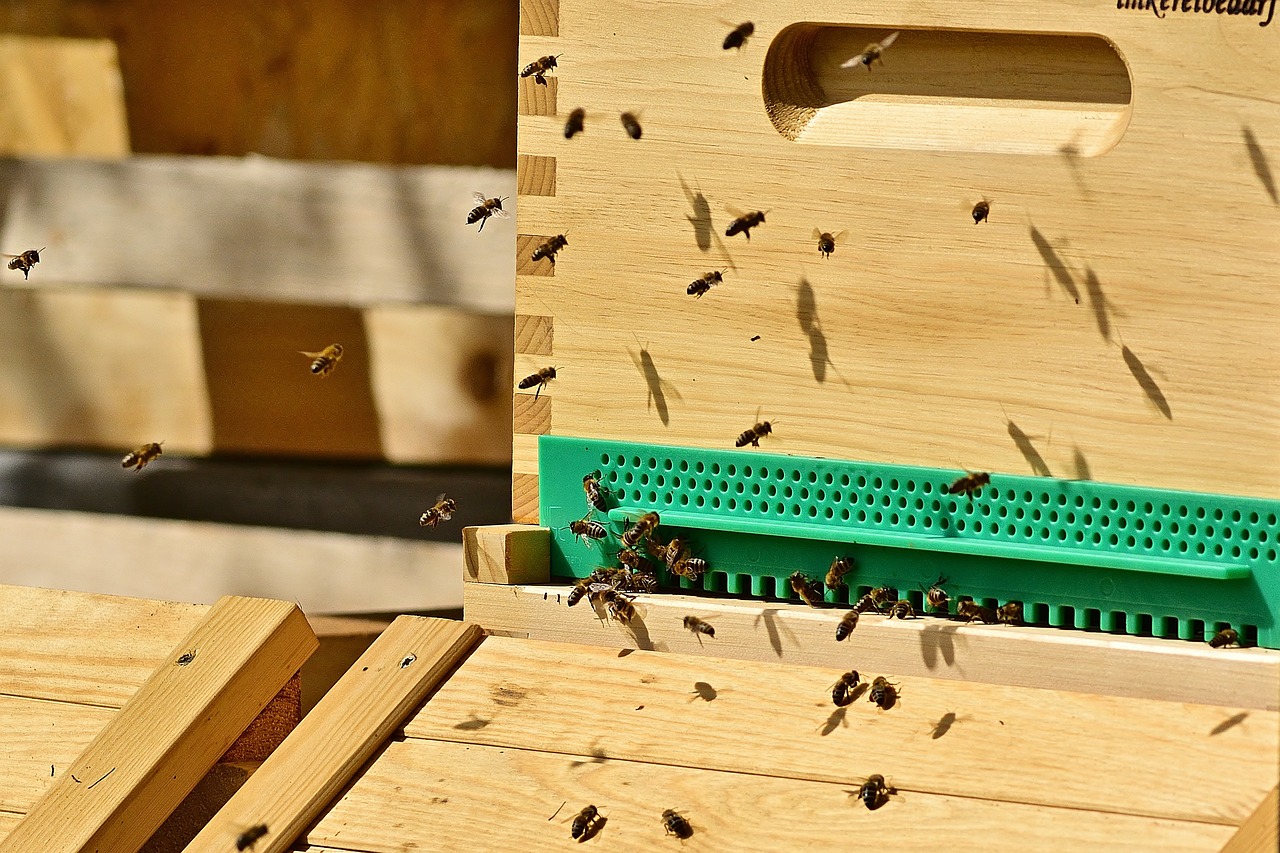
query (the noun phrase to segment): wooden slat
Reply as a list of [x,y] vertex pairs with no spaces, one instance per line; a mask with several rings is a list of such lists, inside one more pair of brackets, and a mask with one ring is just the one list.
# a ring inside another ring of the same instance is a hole
[[556,158],[536,155],[518,154],[517,159],[517,193],[521,196],[531,195],[552,196],[556,195]]
[[538,475],[522,473],[513,473],[512,496],[512,521],[528,524],[536,524],[538,520]]
[[76,759],[118,713],[117,709],[64,702],[4,696],[0,698],[0,718],[5,720],[3,747],[0,751],[0,810],[27,813],[39,798],[61,777],[71,772]]
[[1251,853],[1265,850],[1280,849],[1280,787],[1273,788],[1256,810],[1245,821],[1222,849],[1222,853]]
[[124,851],[137,850],[191,790],[313,651],[317,643],[300,610],[291,604],[257,599],[225,598],[219,601],[172,653],[195,650],[196,656],[189,665],[160,667],[39,800],[21,824],[0,845],[3,851],[97,848]]
[[544,529],[514,524],[463,528],[463,541],[465,565],[464,577],[469,582],[503,585],[521,583],[545,583],[549,575],[549,556],[550,538]]
[[554,339],[553,335],[554,327],[552,318],[547,316],[517,315],[515,319],[515,352],[523,354],[548,356],[552,354]]
[[394,621],[293,732],[293,736],[272,755],[188,847],[187,851],[226,851],[243,829],[264,822],[270,831],[254,848],[261,853],[276,853],[290,848],[295,838],[318,817],[323,809],[404,719],[457,665],[480,639],[481,629],[469,624],[403,616]]
[[[626,651],[491,637],[469,658],[464,676],[447,682],[405,728],[407,736],[606,757],[838,783],[880,772],[904,790],[1238,826],[1278,779],[1274,757],[1280,746],[1280,714],[1250,710],[1234,724],[1231,709],[889,675],[900,687],[900,700],[890,711],[881,711],[862,695],[843,712],[831,705],[830,688],[842,671]],[[1215,786],[1213,797],[1196,796],[1205,778],[1232,780],[1231,786]],[[477,717],[491,720],[485,726],[459,727]],[[878,673],[863,669],[856,657],[850,661],[867,679]],[[519,708],[516,714],[494,716],[497,707]],[[946,714],[954,722],[937,738]]]
[[514,398],[514,407],[513,426],[516,433],[528,435],[550,434],[552,421],[551,400],[549,396],[535,398],[528,395],[517,394]]
[[559,36],[559,0],[520,0],[520,35],[525,36]]
[[[765,661],[841,667],[850,659],[871,670],[916,676],[1079,691],[1126,697],[1280,710],[1280,652],[1266,649],[1210,649],[1208,644],[1040,628],[968,624],[931,617],[904,621],[864,614],[849,639],[837,643],[834,632],[846,609],[812,609],[803,605],[667,594],[638,597],[639,620],[629,626],[601,620],[588,609],[564,605],[570,586],[517,586],[500,590],[469,583],[464,585],[465,616],[488,629],[537,639]],[[702,643],[682,626],[685,614],[708,619],[716,626],[716,638]]]
[[[553,116],[557,114],[557,96],[558,82],[556,76],[547,76],[545,85],[536,84],[534,77],[521,78],[519,82],[518,97],[518,111],[520,115]],[[532,61],[538,57],[530,57],[528,61]]]

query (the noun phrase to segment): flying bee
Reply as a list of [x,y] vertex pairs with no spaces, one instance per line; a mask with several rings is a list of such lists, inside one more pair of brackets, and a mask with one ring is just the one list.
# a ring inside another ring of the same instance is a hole
[[883,710],[889,710],[895,703],[898,695],[897,690],[897,685],[890,682],[882,676],[877,676],[873,682],[869,694],[869,700]]
[[812,581],[802,573],[798,571],[790,576],[788,580],[792,590],[810,607],[819,607],[823,606],[821,582]]
[[714,286],[723,282],[723,271],[711,271],[691,283],[687,289],[687,294],[699,298],[708,292]]
[[623,112],[620,117],[621,122],[628,135],[634,140],[639,140],[642,135],[642,128],[636,116],[630,112]]
[[1006,624],[1017,625],[1023,624],[1024,619],[1023,606],[1021,602],[1015,601],[1011,601],[1002,606],[997,609],[997,617],[999,621]]
[[741,213],[730,208],[730,212],[736,216],[726,230],[725,235],[731,237],[741,232],[750,241],[750,229],[765,222],[765,212],[757,211],[746,213]]
[[251,827],[243,832],[237,837],[236,844],[236,851],[252,850],[257,841],[269,833],[268,826],[264,823]]
[[441,493],[436,499],[435,504],[420,516],[420,526],[435,527],[442,521],[450,521],[457,508],[457,501]]
[[860,613],[857,609],[847,612],[838,625],[836,629],[836,637],[837,641],[843,641],[851,634],[856,627]]
[[852,691],[860,684],[860,675],[855,669],[843,674],[840,678],[831,688],[832,703],[839,707],[845,707],[853,701]]
[[666,834],[674,835],[681,840],[691,837],[693,833],[692,827],[686,819],[673,809],[666,809],[662,814],[662,820]]
[[869,777],[859,790],[859,797],[868,810],[876,810],[886,802],[889,796],[897,791],[887,785],[883,776],[875,773]]
[[122,460],[122,468],[140,470],[162,454],[162,442],[151,442],[143,445],[125,455]]
[[624,546],[630,548],[635,548],[643,538],[651,535],[661,521],[657,512],[646,512],[629,527],[623,534],[621,542]]
[[567,606],[572,607],[576,605],[587,593],[593,581],[592,577],[588,576],[577,581],[567,596],[566,601]]
[[538,390],[535,393],[535,400],[540,394],[541,390],[543,390],[549,382],[557,378],[557,368],[553,366],[539,369],[536,373],[527,376],[519,382],[518,388],[524,390],[537,386]]
[[987,220],[990,208],[990,204],[988,200],[984,199],[975,204],[972,209],[972,215],[975,225]]
[[469,213],[466,220],[467,225],[481,223],[478,231],[482,231],[486,223],[491,216],[502,218],[509,218],[509,213],[503,209],[502,204],[508,197],[502,197],[486,198],[481,192],[473,192],[473,198],[477,205]]
[[613,587],[607,587],[596,594],[595,600],[604,606],[610,617],[620,622],[629,622],[635,617],[636,612],[630,598]]
[[555,264],[555,257],[556,253],[567,246],[567,238],[563,233],[546,240],[533,251],[531,258],[535,262],[545,258],[553,265]]
[[971,502],[975,495],[980,495],[983,490],[990,482],[990,474],[985,472],[971,472],[955,480],[947,487],[946,492],[950,495],[965,494]]
[[772,422],[768,421],[763,421],[756,424],[747,430],[743,431],[737,438],[735,442],[735,447],[743,447],[749,444],[754,447],[760,447],[759,443],[760,439],[772,433]]
[[531,76],[535,78],[535,82],[539,85],[547,85],[545,77],[552,69],[557,68],[557,60],[560,55],[544,56],[527,65],[520,73],[521,78],[527,78]]
[[588,805],[579,812],[573,820],[571,827],[571,836],[581,842],[588,839],[599,818],[598,809],[593,805]]
[[589,540],[602,540],[606,538],[608,532],[602,523],[587,520],[585,517],[582,519],[571,521],[568,526],[571,533],[582,541],[584,545],[590,545]]
[[957,616],[965,619],[969,622],[980,621],[989,624],[993,624],[999,621],[999,615],[995,609],[981,605],[967,597],[959,600],[956,612]]
[[564,128],[564,135],[566,139],[570,139],[584,130],[585,112],[584,108],[575,108],[569,115]]
[[902,599],[895,602],[888,610],[888,619],[896,618],[904,620],[908,618],[914,618],[916,614],[909,600]]
[[852,558],[845,556],[835,558],[831,564],[825,577],[825,584],[828,589],[834,589],[845,586],[843,577],[855,569],[855,563]]
[[10,259],[6,267],[11,270],[21,270],[24,274],[24,280],[29,279],[29,273],[34,266],[40,262],[40,252],[45,250],[48,247],[43,247],[39,250],[29,249],[19,255],[15,255],[4,253],[0,253],[0,257],[5,257]]
[[754,24],[748,21],[739,25],[727,34],[723,42],[723,50],[736,49],[741,49],[745,44],[748,38],[754,34]]
[[704,620],[694,616],[685,616],[683,619],[683,624],[685,628],[696,634],[704,634],[709,637],[715,638],[715,629],[711,624]]
[[343,347],[339,344],[332,344],[318,352],[298,351],[303,355],[313,359],[309,367],[310,372],[314,375],[321,377],[326,377],[333,371],[343,355]]
[[877,61],[883,63],[882,56],[883,52],[894,43],[900,32],[895,31],[878,43],[870,43],[864,48],[863,52],[847,60],[841,64],[840,68],[852,68],[862,64],[870,71],[873,63]]
[[1207,643],[1213,648],[1221,648],[1240,643],[1239,640],[1238,632],[1232,628],[1229,627],[1217,632]]
[[819,253],[825,258],[829,258],[836,250],[837,242],[843,239],[848,234],[847,230],[843,230],[837,234],[833,234],[829,232],[823,232],[816,228],[813,231],[813,238],[817,241]]
[[597,470],[584,476],[582,482],[587,501],[590,506],[602,512],[607,511],[607,504],[603,488],[600,483],[601,472]]

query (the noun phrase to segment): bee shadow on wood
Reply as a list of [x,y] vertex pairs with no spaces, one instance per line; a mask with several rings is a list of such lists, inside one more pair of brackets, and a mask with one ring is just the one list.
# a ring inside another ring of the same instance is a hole
[[777,657],[781,658],[783,654],[782,639],[779,628],[785,629],[792,644],[796,643],[795,635],[787,626],[778,622],[778,615],[779,611],[775,608],[764,608],[754,621],[757,626],[763,621],[768,637],[770,645]]
[[591,757],[586,760],[577,760],[570,762],[570,767],[575,768],[591,764],[603,764],[609,757],[603,747],[599,746],[598,741],[592,745],[589,754]]
[[631,634],[637,648],[643,650],[666,651],[665,645],[660,647],[654,643],[646,626],[638,611],[629,621],[622,623]]
[[656,409],[661,422],[665,426],[669,425],[669,409],[667,401],[667,393],[679,401],[683,399],[672,384],[662,379],[651,355],[646,347],[641,346],[637,354],[628,349],[628,354],[646,382],[648,393],[647,408],[651,407]]
[[839,707],[834,709],[819,731],[821,736],[827,736],[840,727],[847,727],[848,723],[846,717],[848,708],[847,707]]
[[1243,723],[1249,717],[1249,712],[1243,711],[1235,714],[1225,719],[1216,725],[1209,733],[1210,736],[1215,736],[1223,733]]
[[694,683],[691,700],[700,699],[708,703],[715,700],[718,696],[718,692],[711,684],[702,681],[698,681]]
[[691,190],[681,175],[677,173],[678,178],[687,201],[692,209],[692,216],[686,215],[687,219],[693,228],[696,246],[703,252],[710,251],[713,235],[710,206],[708,201],[699,189]]
[[597,836],[602,830],[609,819],[602,815],[598,815],[595,820],[589,823],[582,835],[577,840],[580,842],[585,842]]
[[[826,382],[828,365],[835,371],[834,362],[830,359],[828,343],[821,326],[816,304],[816,296],[811,285],[805,277],[801,277],[797,287],[796,317],[801,329],[808,336],[810,348],[809,358],[815,380],[819,383]],[[841,377],[842,382],[848,387],[848,382]],[[837,377],[840,372],[836,370]]]
[[466,731],[478,730],[486,728],[493,720],[481,718],[474,714],[471,714],[469,719],[454,725],[454,729]]
[[1110,315],[1114,313],[1123,318],[1126,314],[1113,308],[1103,292],[1101,284],[1096,274],[1091,267],[1086,267],[1085,283],[1085,290],[1100,333],[1104,340],[1109,342],[1111,338],[1111,326]]
[[1081,167],[1081,156],[1080,147],[1073,141],[1059,147],[1058,151],[1064,159],[1073,180],[1084,199],[1089,201],[1093,195],[1084,179]]
[[1075,472],[1075,479],[1080,480],[1092,480],[1091,470],[1087,459],[1081,448],[1077,444],[1073,448],[1073,465]]
[[931,739],[936,740],[946,735],[950,730],[953,725],[957,722],[958,718],[955,712],[949,711],[943,714],[931,730]]
[[1021,454],[1030,466],[1035,475],[1047,477],[1052,476],[1046,461],[1034,445],[1030,436],[1006,415],[1006,427],[1008,434]]
[[1147,397],[1167,419],[1172,420],[1171,408],[1164,394],[1147,368],[1138,356],[1125,344],[1122,348],[1122,354],[1127,367]]
[[1076,304],[1080,304],[1080,292],[1070,271],[1061,257],[1042,233],[1034,225],[1030,227],[1030,236],[1041,256],[1045,265],[1059,284],[1067,294]]
[[1277,192],[1276,184],[1265,153],[1249,126],[1242,124],[1242,134],[1252,165],[1257,176],[1274,205],[1280,205],[1280,196]]
[[932,670],[937,668],[939,655],[947,667],[953,666],[955,661],[955,639],[959,626],[955,625],[925,625],[920,633],[922,660],[927,669]]

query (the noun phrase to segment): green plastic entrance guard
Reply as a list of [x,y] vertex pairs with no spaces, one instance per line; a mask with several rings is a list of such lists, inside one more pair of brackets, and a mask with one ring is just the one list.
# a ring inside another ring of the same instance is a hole
[[[624,525],[646,511],[659,512],[661,537],[684,537],[711,568],[696,586],[704,591],[785,599],[794,597],[785,579],[797,570],[819,580],[836,556],[853,556],[858,568],[845,578],[848,589],[827,593],[827,601],[849,605],[873,586],[890,586],[922,612],[924,589],[942,577],[951,596],[966,595],[987,606],[1021,600],[1027,623],[1202,641],[1230,624],[1244,643],[1280,649],[1280,501],[1002,474],[972,500],[947,494],[947,488],[963,471],[777,455],[751,450],[710,450],[543,435],[539,443],[540,521],[552,530],[552,575],[580,579],[601,565],[613,565]],[[611,509],[594,515],[611,533],[604,541],[578,539],[567,526],[588,513],[581,478],[599,470]],[[663,585],[692,588],[690,581],[659,572]]]

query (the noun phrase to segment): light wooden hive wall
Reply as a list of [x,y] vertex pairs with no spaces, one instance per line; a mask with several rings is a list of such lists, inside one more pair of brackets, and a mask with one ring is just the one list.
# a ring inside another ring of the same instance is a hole
[[[537,436],[546,433],[721,449],[759,419],[777,424],[764,449],[791,454],[1052,476],[1269,498],[1280,497],[1280,362],[1276,358],[1280,203],[1276,188],[1280,35],[1262,5],[1253,16],[1118,8],[1116,3],[884,2],[859,10],[828,0],[791,11],[771,3],[699,4],[522,0],[520,64],[560,55],[546,87],[520,79],[519,108],[515,379],[552,365],[559,376],[540,392],[516,391],[514,410],[513,518],[537,518]],[[872,70],[838,68],[841,62],[894,30],[902,33]],[[767,212],[750,240],[725,236],[729,207]],[[553,267],[528,257],[539,241],[562,232],[570,240]],[[687,284],[711,270],[724,270],[724,283],[699,300],[686,295]],[[756,30],[741,51],[720,48],[732,26],[750,19]],[[819,257],[813,229],[847,233],[830,259]],[[586,110],[585,132],[566,140],[564,121],[577,106]],[[623,110],[639,116],[643,139],[630,140],[618,120]],[[971,207],[985,197],[990,220],[975,226]]]

